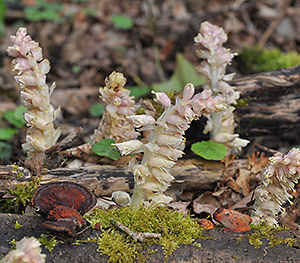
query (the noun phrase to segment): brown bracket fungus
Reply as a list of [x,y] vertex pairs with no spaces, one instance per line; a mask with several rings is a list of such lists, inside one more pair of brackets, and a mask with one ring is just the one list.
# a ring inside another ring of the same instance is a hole
[[31,200],[32,205],[37,209],[37,212],[44,216],[47,216],[48,220],[43,223],[44,227],[57,235],[62,236],[66,235],[69,236],[74,237],[78,234],[75,230],[80,230],[84,227],[89,225],[88,221],[84,218],[82,216],[92,208],[97,202],[95,195],[90,190],[83,186],[72,182],[55,182],[39,187],[34,193]]

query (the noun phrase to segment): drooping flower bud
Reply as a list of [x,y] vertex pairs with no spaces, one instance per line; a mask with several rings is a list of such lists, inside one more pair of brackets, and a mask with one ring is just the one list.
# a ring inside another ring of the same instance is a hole
[[169,97],[165,93],[161,92],[156,92],[152,91],[153,94],[155,94],[156,98],[152,99],[161,105],[165,108],[167,108],[171,105],[171,101]]

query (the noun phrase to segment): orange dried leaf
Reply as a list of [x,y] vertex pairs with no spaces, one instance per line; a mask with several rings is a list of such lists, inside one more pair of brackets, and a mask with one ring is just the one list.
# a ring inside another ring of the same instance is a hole
[[198,219],[197,221],[199,225],[205,229],[211,229],[215,227],[215,226],[212,221],[211,221],[207,219]]
[[245,232],[251,230],[251,228],[249,225],[252,221],[251,217],[247,215],[239,213],[238,211],[231,209],[220,208],[215,211],[215,212],[213,216],[214,219],[223,225],[225,230],[232,232]]

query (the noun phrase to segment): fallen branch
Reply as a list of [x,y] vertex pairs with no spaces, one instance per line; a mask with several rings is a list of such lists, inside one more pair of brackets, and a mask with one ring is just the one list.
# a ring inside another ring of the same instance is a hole
[[145,242],[145,239],[148,238],[160,238],[161,236],[161,234],[145,232],[135,232],[131,230],[127,227],[122,224],[118,221],[113,218],[112,217],[111,221],[113,224],[121,230],[123,231],[133,238],[135,242],[136,241]]

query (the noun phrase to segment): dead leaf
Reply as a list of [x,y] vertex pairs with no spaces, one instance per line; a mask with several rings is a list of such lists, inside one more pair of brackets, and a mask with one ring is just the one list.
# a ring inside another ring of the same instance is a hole
[[173,202],[169,204],[168,203],[168,207],[176,210],[177,211],[181,212],[185,215],[188,215],[189,209],[186,208],[189,206],[190,202]]
[[205,229],[211,229],[215,227],[215,226],[212,221],[211,221],[207,219],[198,219],[197,221],[200,226]]
[[251,230],[251,227],[248,225],[252,222],[252,218],[248,215],[242,214],[235,210],[231,209],[226,209],[222,207],[216,210],[213,215],[213,218],[224,226],[224,229],[231,232],[245,232]]
[[248,195],[251,189],[250,185],[249,184],[249,180],[251,172],[248,170],[243,169],[239,169],[239,174],[236,180],[236,183],[239,188],[242,189],[242,193],[244,196]]
[[248,164],[247,168],[251,171],[251,173],[255,175],[256,174],[260,173],[267,165],[269,161],[269,158],[267,157],[265,157],[265,153],[263,151],[260,155],[260,158],[258,152],[252,154],[252,157],[248,156]]
[[236,182],[236,180],[231,177],[229,178],[228,179],[227,183],[229,187],[229,188],[237,192],[237,193],[241,193],[241,189],[240,187]]
[[201,204],[204,204],[212,206],[216,208],[220,207],[221,203],[219,202],[215,196],[213,196],[212,192],[208,191],[207,191],[201,195],[194,200],[194,202]]
[[236,156],[237,155],[232,154],[225,156],[221,161],[223,164],[224,162],[225,169],[233,163]]
[[234,204],[231,208],[232,209],[247,207],[247,204],[252,201],[255,200],[255,196],[252,190],[250,193],[239,201]]
[[212,220],[213,220],[214,224],[218,225],[219,224],[218,222],[214,220],[213,215],[214,213],[217,209],[214,207],[213,206],[200,204],[196,202],[194,202],[192,203],[193,207],[193,211],[197,214],[205,213],[211,216]]

